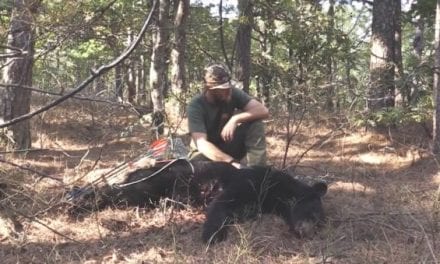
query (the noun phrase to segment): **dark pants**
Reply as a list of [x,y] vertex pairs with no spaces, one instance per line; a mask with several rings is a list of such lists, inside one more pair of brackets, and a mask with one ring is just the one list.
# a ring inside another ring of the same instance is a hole
[[[235,159],[241,160],[246,156],[246,163],[248,166],[257,165],[266,165],[266,146],[264,125],[262,121],[258,120],[251,122],[243,123],[238,126],[234,134],[233,140],[230,142],[223,142],[213,143],[221,150]],[[210,160],[195,149],[190,154],[190,160]]]

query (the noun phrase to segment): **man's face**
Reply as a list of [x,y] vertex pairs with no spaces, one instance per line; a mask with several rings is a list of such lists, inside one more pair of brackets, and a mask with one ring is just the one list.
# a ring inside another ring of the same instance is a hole
[[228,89],[212,89],[207,91],[209,92],[212,97],[215,104],[220,105],[224,104],[230,101],[231,99],[231,93],[232,89],[230,88]]

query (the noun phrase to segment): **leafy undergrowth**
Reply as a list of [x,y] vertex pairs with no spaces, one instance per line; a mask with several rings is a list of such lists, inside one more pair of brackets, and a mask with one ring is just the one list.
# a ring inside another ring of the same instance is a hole
[[[264,216],[256,220],[234,225],[226,242],[208,248],[201,241],[201,227],[204,220],[203,208],[177,209],[164,203],[154,209],[131,208],[107,209],[81,219],[69,219],[61,202],[65,190],[75,184],[75,178],[85,180],[88,173],[115,166],[132,159],[145,152],[154,135],[148,126],[140,125],[136,116],[126,109],[114,106],[71,102],[58,107],[33,120],[33,151],[19,154],[3,153],[2,158],[24,168],[2,164],[0,171],[0,258],[2,263],[273,263],[438,263],[440,259],[440,224],[438,188],[440,181],[438,160],[428,153],[428,140],[422,129],[416,125],[391,129],[383,133],[352,130],[344,126],[337,126],[328,120],[304,122],[294,137],[287,154],[288,169],[297,175],[323,179],[329,182],[329,192],[323,201],[328,215],[328,222],[313,238],[300,240],[291,236],[282,220],[274,216]],[[269,161],[280,168],[285,152],[285,129],[284,118],[267,121]],[[184,129],[176,129],[184,141],[188,139]],[[181,128],[187,125],[176,120]]]

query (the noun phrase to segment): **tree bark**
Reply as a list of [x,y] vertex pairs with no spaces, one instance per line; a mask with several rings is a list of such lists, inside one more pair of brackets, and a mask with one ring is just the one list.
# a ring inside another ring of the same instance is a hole
[[[334,73],[333,62],[334,60],[332,52],[327,52],[326,59],[327,80],[326,91],[325,109],[330,112],[333,112],[335,107],[334,100],[335,94],[334,77]],[[329,0],[329,7],[327,15],[329,20],[329,24],[327,30],[327,47],[332,47],[334,36],[334,25],[335,15],[334,8],[335,0]]]
[[400,105],[401,106],[405,104],[404,98],[403,94],[406,89],[402,80],[404,72],[402,56],[402,40],[401,17],[401,0],[394,0],[394,28],[395,32],[394,37],[395,35],[394,55],[395,73],[395,79],[399,86],[397,90],[396,88],[395,95],[395,101],[396,105]]
[[[423,58],[422,57],[424,46],[424,20],[419,14],[415,19],[415,34],[414,36],[412,46],[413,44],[413,53],[415,56],[417,60],[417,64],[421,63]],[[419,96],[419,87],[420,85],[416,79],[412,81],[410,89],[409,88],[406,95],[407,101],[408,101],[410,105],[415,105]]]
[[153,120],[153,125],[157,125],[162,124],[162,127],[157,127],[159,134],[163,134],[163,118],[164,104],[163,100],[166,81],[165,82],[166,68],[166,55],[168,35],[167,30],[169,15],[169,8],[170,4],[169,0],[160,0],[159,5],[159,9],[157,13],[156,26],[154,37],[153,47],[150,70],[150,86],[152,91],[151,96],[152,99],[154,116],[159,120],[158,124],[154,124],[156,120]]
[[367,108],[371,111],[379,110],[384,107],[394,107],[394,76],[395,72],[394,61],[395,35],[394,6],[394,0],[375,0],[373,3],[373,14],[371,48],[370,67],[370,82],[367,94]]
[[244,92],[249,92],[250,79],[251,67],[251,60],[250,56],[251,52],[251,36],[253,21],[253,0],[238,0],[239,20],[239,25],[237,30],[236,39],[236,49],[237,53],[235,67],[235,78],[238,82],[238,86],[242,88]]
[[440,153],[440,0],[437,0],[436,10],[435,27],[435,57],[433,91],[434,91],[433,96],[434,105],[433,122],[433,133],[432,152],[436,154]]
[[[7,46],[16,49],[23,51],[19,57],[9,58],[6,63],[7,67],[4,68],[3,77],[5,84],[21,85],[31,87],[32,85],[32,76],[34,49],[34,34],[32,25],[33,21],[33,17],[37,11],[41,1],[27,0],[15,0],[13,3],[13,9],[10,22],[10,31]],[[30,112],[31,90],[24,89],[17,86],[8,86],[0,96],[1,106],[0,119],[7,121],[26,114]],[[25,120],[11,126],[8,133],[13,141],[12,147],[15,149],[30,149],[31,143],[30,120]]]
[[171,53],[171,61],[172,65],[171,72],[171,90],[174,94],[178,95],[186,90],[185,69],[185,60],[186,38],[186,27],[187,19],[189,14],[189,10],[190,0],[177,0],[177,5],[175,18],[174,25],[175,29],[173,47]]
[[114,74],[115,72],[115,94],[118,101],[123,101],[123,79],[122,68],[123,68],[122,64],[118,64],[120,65],[116,65],[114,69],[115,70]]

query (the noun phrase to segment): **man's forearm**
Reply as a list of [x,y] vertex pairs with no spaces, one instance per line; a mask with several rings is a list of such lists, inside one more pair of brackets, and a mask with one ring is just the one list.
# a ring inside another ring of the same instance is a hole
[[223,152],[216,146],[210,142],[208,141],[204,141],[202,142],[198,142],[197,145],[197,149],[205,156],[211,160],[215,161],[230,162],[233,160],[233,157]]
[[269,117],[269,114],[268,109],[259,102],[254,99],[252,99],[245,107],[242,112],[238,113],[231,117],[232,118],[233,118],[236,123],[242,123],[256,120],[261,119],[265,119]]
[[255,114],[247,112],[241,112],[232,116],[231,118],[235,119],[236,124],[240,123],[244,123],[260,119],[266,118],[266,116],[264,115]]

